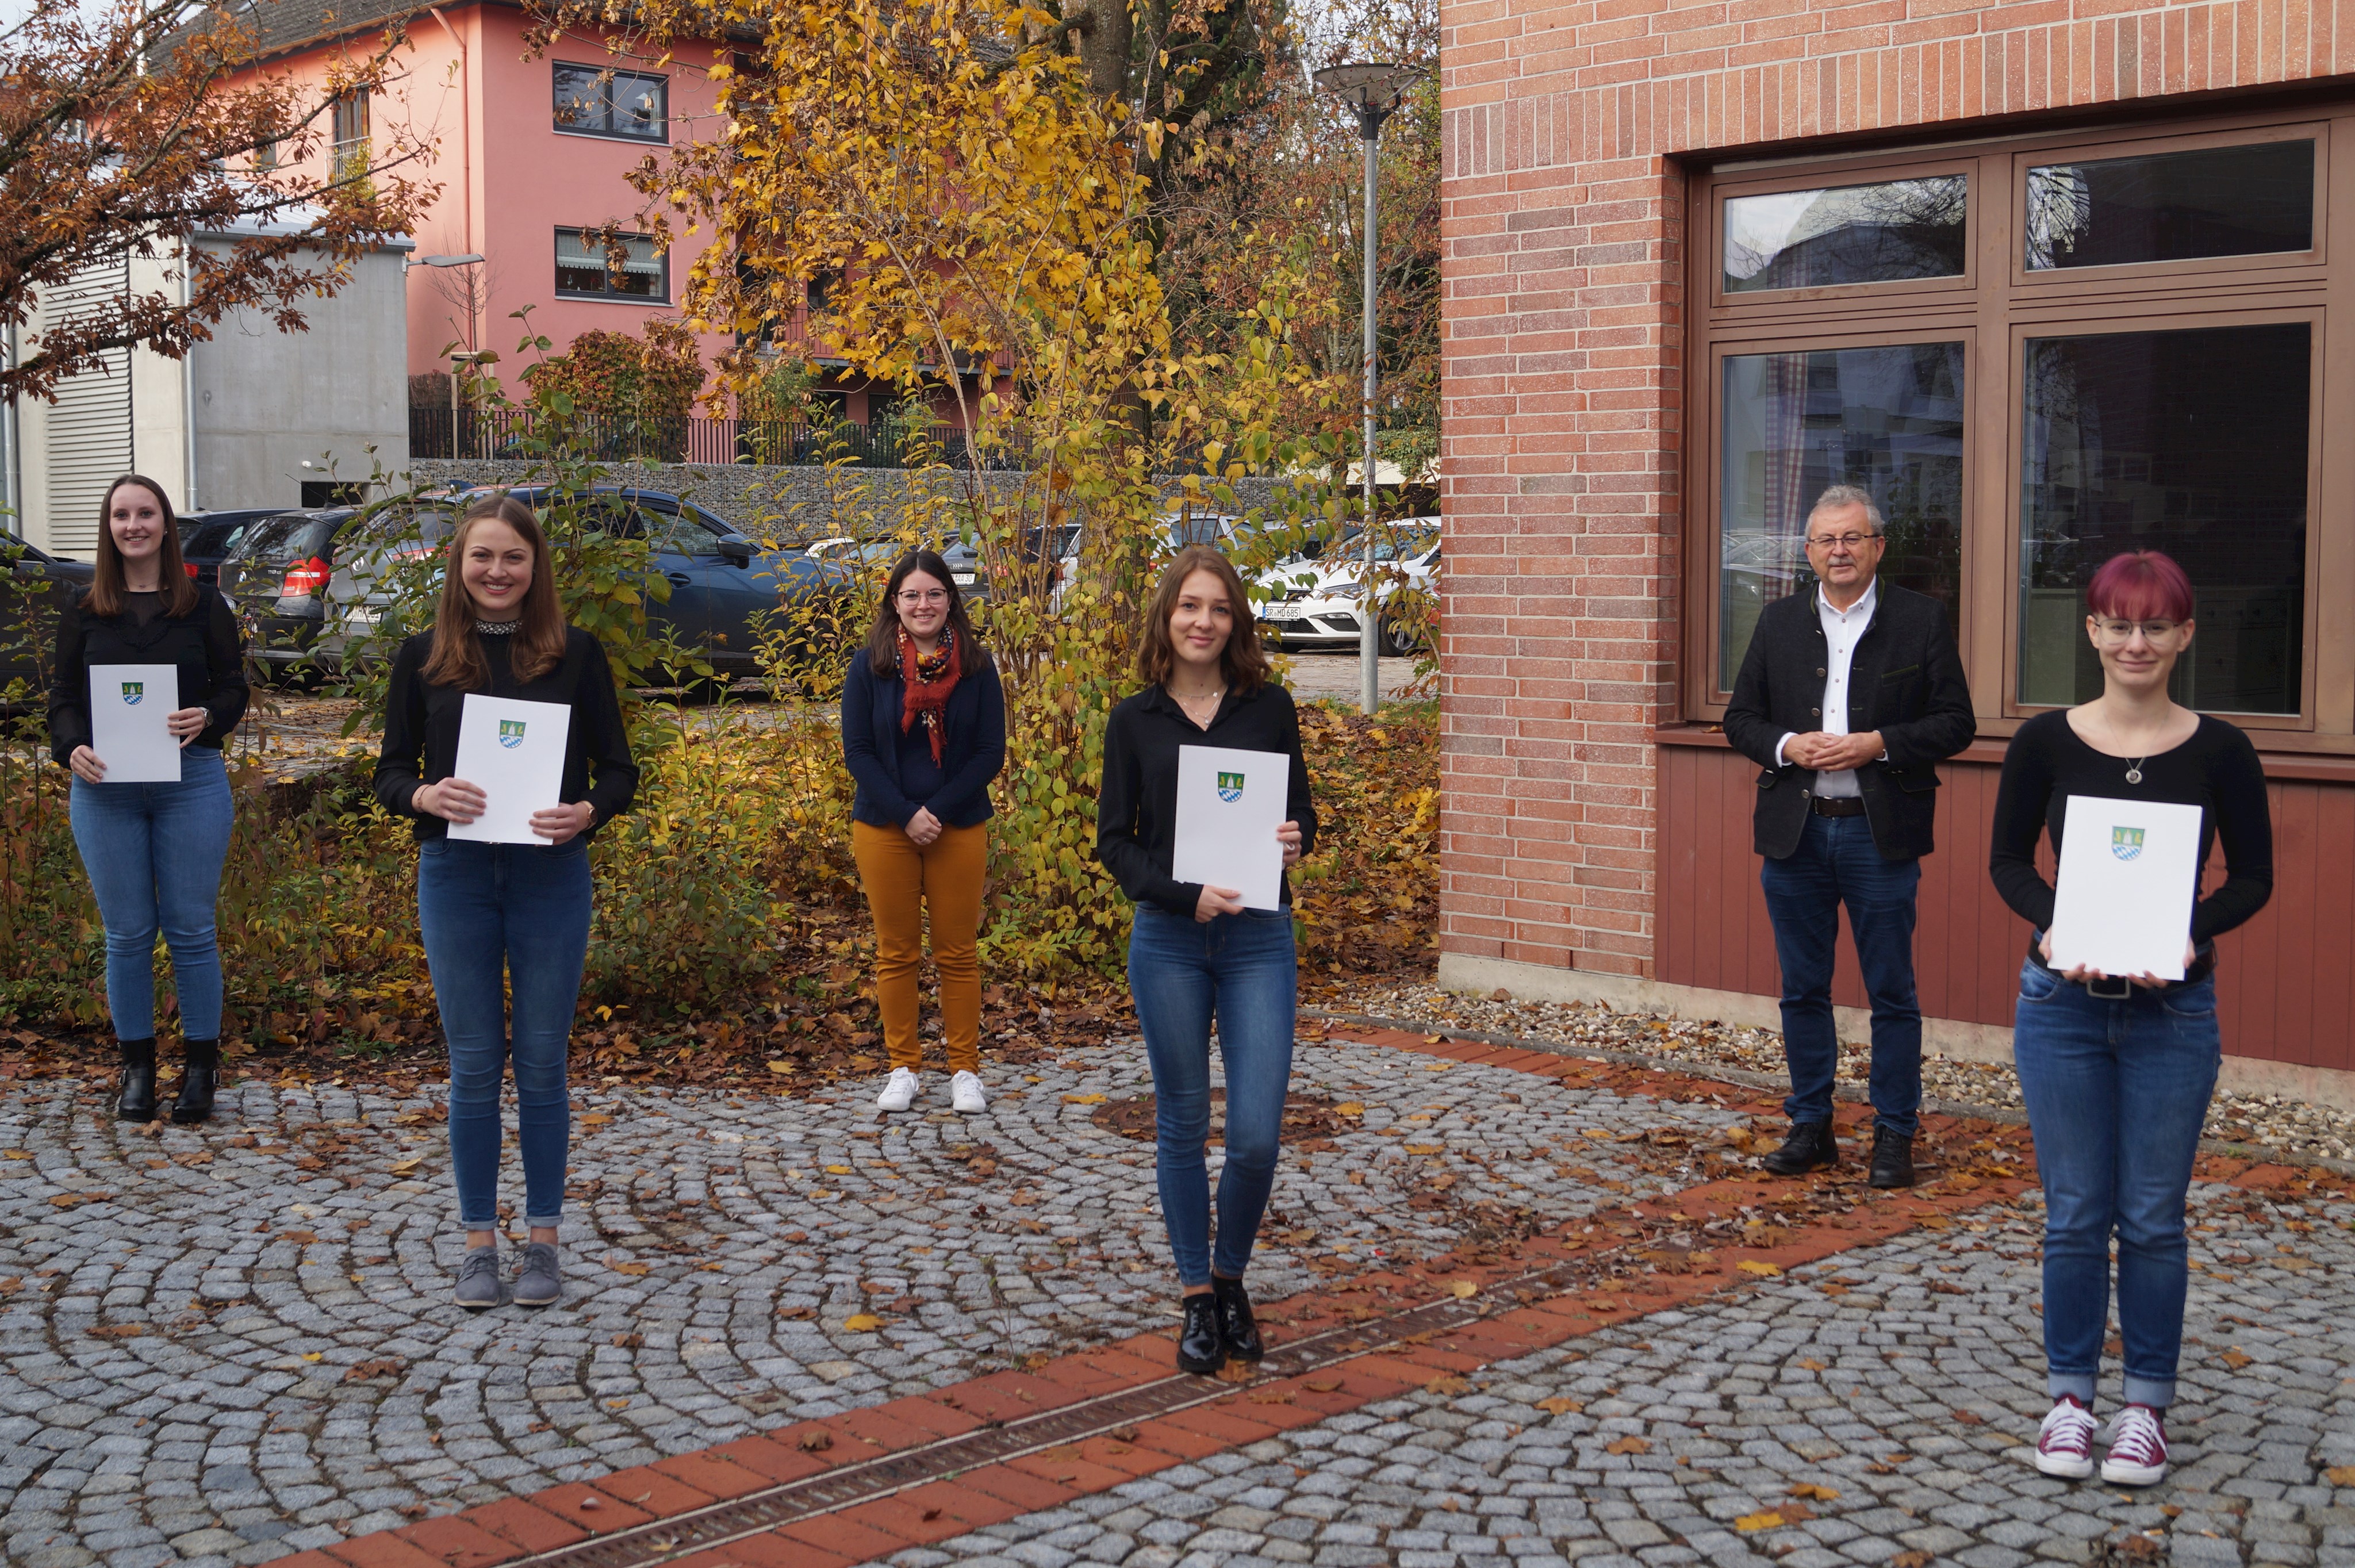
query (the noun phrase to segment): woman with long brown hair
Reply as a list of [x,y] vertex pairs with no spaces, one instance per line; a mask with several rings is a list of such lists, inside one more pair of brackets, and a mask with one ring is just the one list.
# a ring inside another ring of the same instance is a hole
[[[72,772],[69,820],[106,931],[106,987],[123,1066],[115,1114],[123,1120],[150,1121],[156,1115],[154,945],[160,929],[171,955],[186,1061],[171,1116],[178,1124],[203,1122],[212,1111],[217,1086],[223,987],[214,912],[235,814],[221,749],[249,703],[242,641],[235,615],[218,592],[199,587],[184,568],[173,510],[160,485],[135,474],[111,485],[102,505],[92,587],[64,609],[48,713],[53,758]],[[176,668],[177,706],[165,720],[182,750],[178,782],[106,782],[107,763],[92,748],[91,675],[94,667],[167,665]]]
[[[1279,879],[1279,909],[1248,908],[1239,890],[1178,881],[1173,875],[1180,751],[1189,744],[1284,756],[1285,819],[1275,831],[1285,868],[1313,847],[1317,826],[1292,695],[1273,681],[1242,584],[1231,563],[1207,545],[1182,548],[1158,581],[1139,639],[1136,671],[1146,688],[1115,706],[1107,723],[1100,795],[1098,855],[1136,905],[1127,969],[1156,1092],[1157,1185],[1183,1296],[1177,1362],[1186,1372],[1215,1373],[1231,1359],[1257,1362],[1263,1350],[1242,1279],[1273,1184],[1291,1062],[1296,1003],[1296,951],[1288,886]],[[1225,1093],[1224,1158],[1217,1192],[1215,1247],[1205,1151],[1210,1125],[1209,1040],[1215,1019]]]
[[[512,1298],[521,1306],[548,1306],[562,1295],[557,1246],[570,1137],[566,1056],[593,911],[588,839],[632,802],[638,780],[613,677],[598,640],[563,618],[545,536],[528,505],[503,493],[472,502],[453,532],[433,628],[405,640],[393,661],[375,791],[386,808],[415,818],[420,926],[452,1063],[448,1132],[465,1248],[458,1274],[457,1304],[476,1311],[500,1303],[497,1203],[501,1083],[513,1059],[528,1240]],[[448,837],[448,825],[474,822],[490,802],[482,784],[453,776],[465,699],[471,693],[570,708],[559,805],[533,813],[529,827],[545,844],[491,843]]]
[[890,573],[867,641],[847,671],[841,714],[843,757],[858,785],[853,808],[853,848],[877,932],[878,995],[891,1073],[876,1104],[885,1112],[907,1111],[920,1090],[919,976],[928,914],[954,1110],[972,1115],[986,1108],[979,1061],[980,995],[977,934],[987,855],[988,787],[1004,763],[1006,740],[1003,694],[995,666],[975,637],[951,569],[936,552],[922,549],[907,554]]

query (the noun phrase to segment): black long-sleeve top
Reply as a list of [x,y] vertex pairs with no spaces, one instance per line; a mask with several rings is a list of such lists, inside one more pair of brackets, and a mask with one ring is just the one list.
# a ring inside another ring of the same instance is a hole
[[[513,673],[510,635],[480,637],[490,679],[482,696],[567,705],[571,709],[559,799],[565,805],[586,800],[596,808],[588,833],[592,835],[614,816],[629,808],[639,781],[607,656],[593,635],[577,627],[568,627],[565,652],[558,666],[530,682],[518,681]],[[419,840],[445,837],[449,824],[439,816],[415,811],[410,801],[419,788],[453,775],[465,688],[430,683],[422,676],[433,636],[429,631],[405,639],[396,655],[390,677],[379,757],[373,777],[374,791],[386,810],[413,817]]]
[[[1189,917],[1196,913],[1202,884],[1180,882],[1172,877],[1179,747],[1196,745],[1282,753],[1289,756],[1286,817],[1300,826],[1304,856],[1315,848],[1317,821],[1301,745],[1296,709],[1289,691],[1270,682],[1251,694],[1230,688],[1208,729],[1198,727],[1160,685],[1128,698],[1114,708],[1107,722],[1099,801],[1098,856],[1132,900]],[[1281,901],[1290,905],[1288,872],[1283,877]]]
[[2072,795],[2198,805],[2202,811],[2199,864],[2204,869],[2211,846],[2221,837],[2227,859],[2225,881],[2195,906],[2190,937],[2201,948],[2254,916],[2269,900],[2273,886],[2273,851],[2269,803],[2261,763],[2245,733],[2223,720],[2202,715],[2195,735],[2179,746],[2141,760],[2139,784],[2126,780],[2130,761],[2098,752],[2077,735],[2062,709],[2038,715],[2020,727],[2005,754],[1991,831],[1990,874],[2005,903],[2039,931],[2050,929],[2057,895],[2035,865],[2037,835],[2047,830],[2056,857],[2062,842],[2067,801]]
[[93,614],[79,594],[69,602],[59,621],[55,670],[47,707],[52,757],[60,766],[69,765],[72,752],[91,741],[89,676],[91,666],[173,664],[176,668],[178,707],[204,707],[211,717],[189,745],[220,748],[246,711],[250,692],[244,671],[242,637],[234,612],[217,591],[204,589],[192,611],[179,617],[164,613],[160,592],[125,593],[123,609],[110,617]]

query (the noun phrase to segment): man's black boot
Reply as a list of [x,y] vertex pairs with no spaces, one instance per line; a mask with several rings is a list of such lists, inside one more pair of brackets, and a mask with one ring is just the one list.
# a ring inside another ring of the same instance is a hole
[[1915,1184],[1916,1177],[1912,1157],[1913,1136],[1876,1125],[1868,1184],[1876,1189],[1908,1188]]
[[1217,1373],[1227,1361],[1227,1349],[1220,1331],[1215,1296],[1208,1292],[1183,1297],[1184,1318],[1178,1344],[1178,1364],[1182,1371],[1199,1374]]
[[171,1117],[174,1124],[191,1125],[205,1122],[213,1113],[218,1070],[218,1045],[217,1040],[186,1040],[186,1055]]
[[1763,1157],[1764,1168],[1777,1175],[1793,1176],[1819,1168],[1828,1168],[1838,1164],[1838,1144],[1829,1120],[1795,1124],[1785,1142],[1778,1149]]
[[152,1037],[138,1040],[121,1040],[119,1046],[123,1068],[116,1111],[119,1120],[144,1123],[153,1121],[156,1115],[155,1040]]
[[1263,1359],[1263,1347],[1242,1281],[1212,1275],[1212,1298],[1217,1305],[1217,1315],[1220,1334],[1229,1355],[1236,1360],[1255,1363]]

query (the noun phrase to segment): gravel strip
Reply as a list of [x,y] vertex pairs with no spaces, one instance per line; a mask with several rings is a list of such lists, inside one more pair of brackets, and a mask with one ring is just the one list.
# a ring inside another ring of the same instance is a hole
[[[1426,982],[1353,991],[1348,1011],[1424,1025],[1506,1034],[1569,1049],[1631,1053],[1687,1072],[1736,1071],[1786,1080],[1780,1032],[1591,1004],[1544,1002],[1452,994]],[[2355,1161],[2355,1115],[2277,1095],[2219,1092],[2211,1104],[2205,1136],[2221,1144],[2300,1160]],[[2023,1106],[2010,1064],[1959,1061],[1928,1050],[1923,1066],[1925,1096],[1960,1105],[1987,1107],[2019,1115]],[[1866,1043],[1843,1041],[1838,1083],[1860,1093],[1869,1080],[1870,1049]]]

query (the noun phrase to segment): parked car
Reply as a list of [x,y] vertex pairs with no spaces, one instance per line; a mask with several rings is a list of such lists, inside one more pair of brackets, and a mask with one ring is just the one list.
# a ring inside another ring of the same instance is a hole
[[370,512],[365,507],[297,508],[266,515],[240,525],[229,537],[218,567],[218,586],[248,624],[250,655],[266,674],[280,678],[314,680],[326,670],[312,655],[326,622],[325,591],[332,576],[340,539]]
[[[0,560],[9,575],[4,602],[0,602],[0,714],[36,712],[43,707],[53,665],[59,620],[70,597],[87,590],[95,571],[91,563],[62,560],[10,536],[0,533]],[[26,686],[11,693],[19,680]]]
[[[846,565],[797,549],[764,550],[727,522],[675,495],[621,487],[597,487],[586,502],[602,512],[601,526],[623,537],[647,539],[655,566],[670,582],[668,599],[647,602],[649,626],[658,635],[672,632],[682,647],[700,652],[720,679],[758,672],[757,651],[764,617],[783,606],[802,606],[850,594],[856,576]],[[381,554],[362,552],[341,589],[332,581],[326,595],[337,618],[336,639],[327,651],[331,657],[359,638],[373,635],[380,646],[388,637],[383,617],[398,612],[388,570],[395,561]],[[513,489],[512,493],[544,514],[555,496],[547,486]],[[427,528],[440,527],[435,541],[447,537],[449,523],[408,530],[398,547],[414,550]],[[460,495],[445,515],[452,522],[467,496]]]
[[193,512],[178,516],[178,529],[185,571],[204,586],[218,586],[218,567],[228,556],[229,544],[242,527],[260,519],[279,515],[284,507],[267,507]]
[[[1285,647],[1359,646],[1365,569],[1362,553],[1327,551],[1314,580],[1280,588],[1259,611],[1259,621],[1278,630]],[[1386,605],[1402,590],[1435,591],[1441,558],[1441,542],[1436,530],[1397,533],[1375,544],[1374,558],[1379,568],[1386,568],[1378,587],[1380,601]],[[1412,630],[1386,614],[1378,623],[1378,646],[1384,655],[1401,656],[1414,652],[1419,640]],[[1408,519],[1410,524],[1437,519]]]

